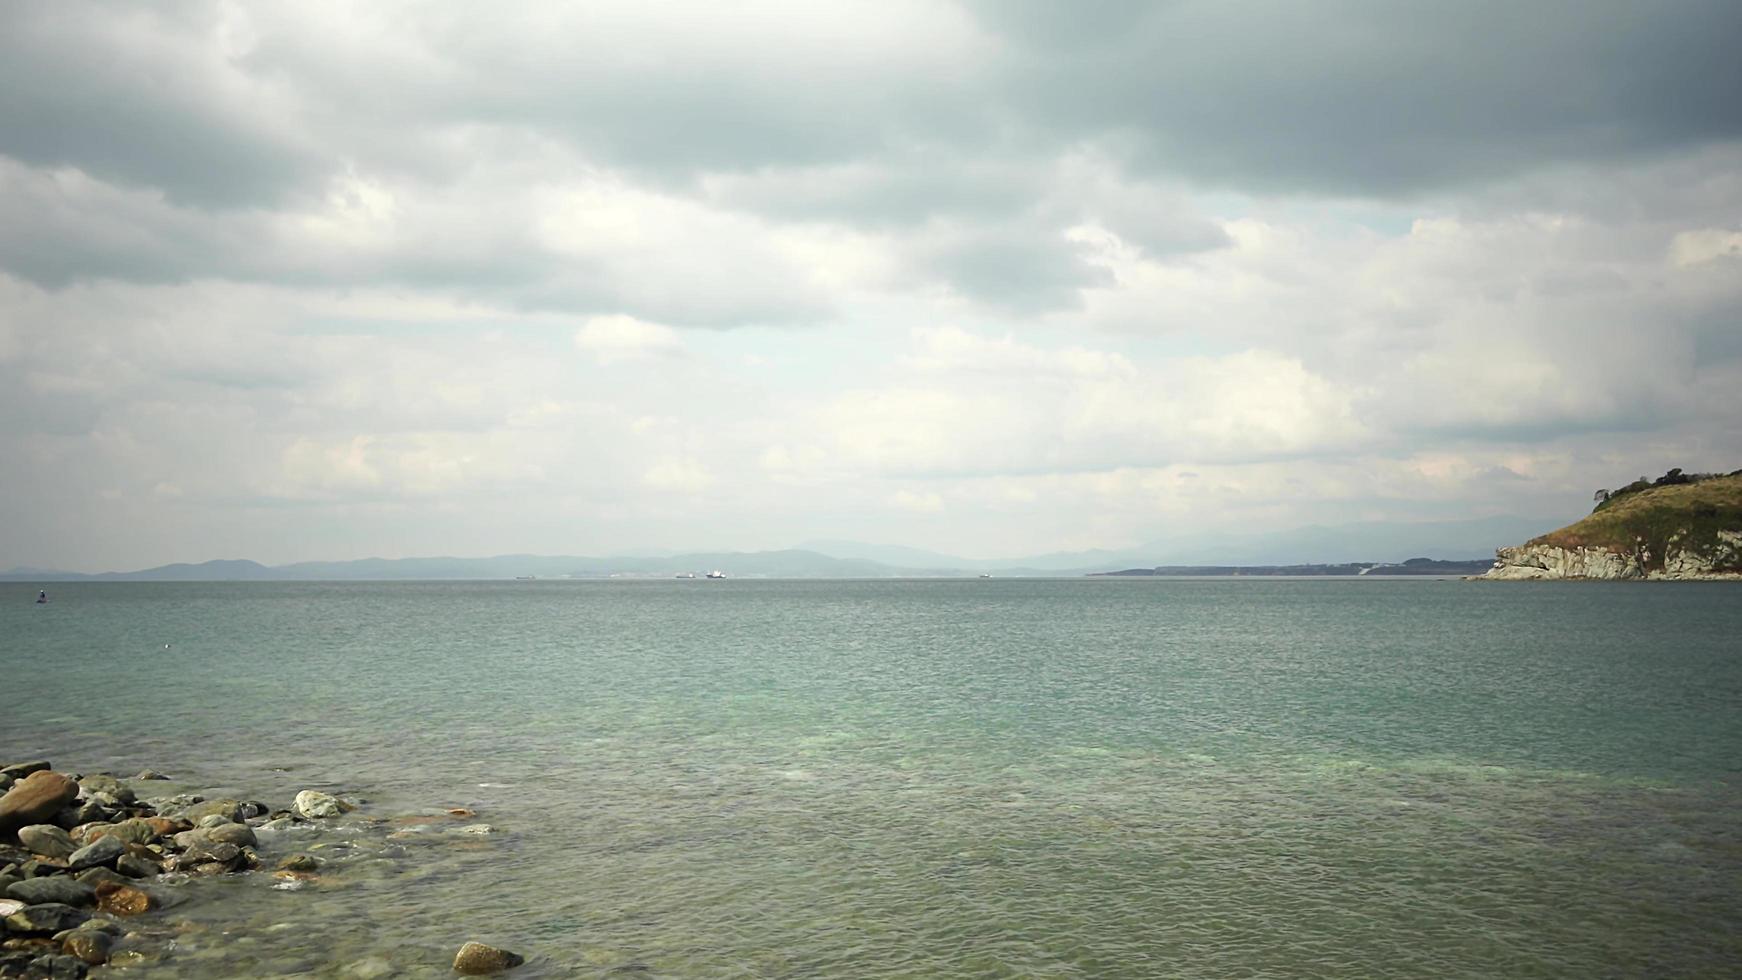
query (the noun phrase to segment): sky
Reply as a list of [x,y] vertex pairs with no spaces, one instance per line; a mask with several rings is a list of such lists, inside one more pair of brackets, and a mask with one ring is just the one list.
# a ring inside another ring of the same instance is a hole
[[235,556],[259,560],[775,548],[817,538],[873,541],[992,558],[1359,521],[1424,522],[1512,515],[1578,517],[1596,490],[1665,471],[1742,468],[1742,7],[1733,0],[1460,1],[958,0],[281,4],[0,0],[0,501],[0,565],[96,570]]

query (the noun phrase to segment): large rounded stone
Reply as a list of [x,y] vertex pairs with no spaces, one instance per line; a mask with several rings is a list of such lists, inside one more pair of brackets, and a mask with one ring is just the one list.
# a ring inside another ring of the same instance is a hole
[[227,843],[242,847],[258,847],[258,840],[252,829],[243,824],[228,823],[208,828],[200,832],[204,834],[206,839],[214,843]]
[[101,824],[90,827],[85,831],[84,839],[87,844],[93,843],[101,837],[108,836],[117,838],[124,843],[147,844],[158,838],[159,834],[152,822],[141,818],[132,818],[111,824]]
[[6,890],[6,897],[21,901],[28,905],[55,903],[78,907],[88,907],[96,903],[96,889],[91,885],[65,876],[55,876],[23,880],[12,885]]
[[313,790],[305,790],[298,793],[293,802],[293,811],[304,818],[316,819],[337,817],[353,808],[349,805],[329,794]]
[[68,776],[49,770],[40,770],[32,773],[17,783],[0,798],[0,838],[9,836],[19,827],[48,822],[78,795],[78,784]]
[[524,963],[524,958],[514,953],[477,942],[467,942],[458,950],[453,965],[454,971],[466,975],[489,975],[510,969]]
[[79,847],[67,831],[50,824],[33,824],[20,828],[17,832],[18,839],[23,846],[34,854],[61,859],[69,858]]
[[69,905],[57,903],[48,903],[27,906],[4,919],[7,930],[26,935],[49,935],[78,926],[89,919],[88,914]]
[[242,802],[232,799],[221,799],[196,803],[188,807],[179,815],[184,819],[196,825],[207,816],[220,815],[227,821],[238,822],[242,819]]
[[125,845],[122,841],[112,836],[103,836],[75,852],[68,860],[68,869],[77,871],[92,867],[111,864],[126,852]]

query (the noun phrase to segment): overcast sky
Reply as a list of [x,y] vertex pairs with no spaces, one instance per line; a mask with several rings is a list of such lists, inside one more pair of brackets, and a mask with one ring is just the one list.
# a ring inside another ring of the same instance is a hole
[[811,538],[849,538],[995,557],[1325,523],[1579,514],[1595,489],[1668,468],[1742,468],[1742,5],[1733,0],[1322,0],[1318,2],[946,0],[515,3],[108,3],[0,0],[0,567],[129,568],[168,561],[782,547]]

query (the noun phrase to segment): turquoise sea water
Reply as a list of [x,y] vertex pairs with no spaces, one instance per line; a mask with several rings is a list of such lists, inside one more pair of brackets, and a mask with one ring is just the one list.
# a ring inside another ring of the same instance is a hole
[[[173,772],[177,788],[285,803],[300,788],[344,789],[370,801],[358,816],[393,817],[467,805],[498,834],[411,833],[361,841],[313,887],[283,892],[267,874],[191,883],[175,956],[122,976],[360,975],[443,976],[460,941],[481,938],[531,955],[519,976],[1554,977],[1734,976],[1742,971],[1742,592],[1732,584],[1491,584],[1430,580],[1022,580],[809,582],[707,581],[317,584],[70,584],[51,587],[52,604],[33,607],[34,586],[10,586],[0,607],[0,757],[49,757],[64,769]],[[272,854],[310,842],[268,841]]]

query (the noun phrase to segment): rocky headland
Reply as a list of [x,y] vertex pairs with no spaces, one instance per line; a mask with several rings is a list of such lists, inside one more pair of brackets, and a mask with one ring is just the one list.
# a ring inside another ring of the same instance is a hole
[[1598,491],[1596,510],[1584,519],[1518,546],[1499,549],[1494,568],[1477,578],[1488,580],[1742,580],[1742,471],[1725,475],[1687,476],[1674,469],[1655,482],[1642,479],[1616,492]]
[[[212,967],[177,960],[189,932],[199,932],[200,879],[256,874],[271,875],[276,889],[296,890],[342,868],[354,853],[376,853],[385,842],[441,824],[442,830],[476,840],[495,831],[464,807],[387,819],[353,814],[361,801],[310,789],[298,793],[288,807],[272,807],[258,801],[203,797],[190,793],[150,794],[148,787],[170,785],[150,769],[125,780],[108,773],[83,775],[56,771],[47,760],[0,765],[0,978],[79,978],[111,968],[157,964],[208,975]],[[453,971],[475,975],[501,972],[524,962],[517,954],[469,941],[454,956]],[[346,976],[388,976],[394,971],[385,963],[347,966]],[[322,831],[342,825],[345,831],[335,836]]]

